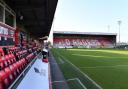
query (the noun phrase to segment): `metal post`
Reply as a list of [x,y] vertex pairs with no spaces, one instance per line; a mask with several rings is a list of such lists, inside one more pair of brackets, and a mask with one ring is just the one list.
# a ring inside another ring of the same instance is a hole
[[110,30],[110,25],[108,25],[108,33]]
[[120,42],[120,26],[122,22],[121,20],[118,21],[119,29],[119,44]]
[[4,6],[3,17],[3,23],[7,23],[5,21],[6,18],[5,15],[5,8],[6,8],[4,4]]

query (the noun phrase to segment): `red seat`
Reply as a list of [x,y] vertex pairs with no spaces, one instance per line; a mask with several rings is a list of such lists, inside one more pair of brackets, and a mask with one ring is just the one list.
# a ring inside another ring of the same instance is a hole
[[7,56],[8,60],[7,58],[8,64],[9,65],[13,64],[12,63],[11,59],[12,59],[10,54]]
[[9,58],[11,62],[12,65],[13,62],[13,55],[11,54],[9,54]]
[[3,61],[4,62],[4,66],[7,67],[9,65],[8,61],[9,60],[5,58]]
[[0,59],[0,69],[6,68],[5,67],[4,62],[5,61]]
[[26,60],[24,58],[20,60],[22,67],[23,70],[27,64]]
[[25,58],[21,59],[22,62],[24,67],[27,65],[27,62]]
[[16,63],[13,64],[13,65],[16,71],[17,75],[21,74],[20,73],[20,69],[18,64]]
[[23,53],[26,54],[27,52],[27,50],[24,50]]
[[22,71],[23,67],[22,66],[22,62],[20,62],[20,60],[16,62],[16,64],[20,72]]
[[12,55],[10,54],[8,54],[9,58],[12,59]]
[[9,87],[10,83],[9,79],[6,73],[2,70],[0,72],[0,89],[7,89]]
[[31,61],[34,57],[34,54],[32,52],[31,55]]
[[15,78],[16,78],[18,74],[17,73],[15,67],[12,65],[9,66],[9,67],[14,77]]
[[3,82],[0,82],[0,89],[5,89],[4,86]]
[[32,52],[30,55],[30,61],[32,61],[34,57],[34,54]]
[[23,69],[26,67],[27,63],[25,59],[24,58],[20,60],[22,68]]
[[10,54],[12,55],[12,59],[13,63],[16,62],[16,58],[15,58],[14,54]]
[[20,53],[18,53],[20,52],[16,53],[16,55],[18,58],[19,60],[20,58]]
[[20,71],[22,71],[24,67],[23,68],[23,64],[22,60],[19,60],[18,63],[20,66],[19,65]]
[[29,54],[26,58],[26,59],[29,64],[30,60],[30,56]]
[[[9,55],[6,55],[4,61],[5,59],[4,64],[5,62],[5,66],[10,66],[8,65],[12,64],[11,57],[10,53]],[[6,63],[6,61],[7,61],[7,62]]]
[[48,59],[43,59],[42,58],[43,62],[48,63],[49,62]]
[[12,84],[13,81],[14,79],[14,76],[9,67],[6,67],[4,70],[7,75],[7,76]]

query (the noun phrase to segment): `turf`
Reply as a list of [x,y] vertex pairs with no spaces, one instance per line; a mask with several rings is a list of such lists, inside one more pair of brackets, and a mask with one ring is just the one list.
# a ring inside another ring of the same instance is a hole
[[[66,79],[75,78],[75,77],[79,78],[84,85],[89,89],[96,89],[96,87],[91,84],[91,80],[90,82],[88,79],[84,78],[84,76],[78,72],[68,63],[67,64],[65,60],[68,60],[83,72],[86,74],[99,85],[104,89],[128,89],[128,77],[127,79],[128,73],[128,51],[126,50],[121,50],[103,49],[65,49],[52,49],[52,51],[57,60],[62,71],[63,72]],[[60,59],[64,61],[66,63],[61,63],[60,60]],[[79,88],[75,88],[73,89],[77,89]],[[70,84],[69,85],[70,87]]]

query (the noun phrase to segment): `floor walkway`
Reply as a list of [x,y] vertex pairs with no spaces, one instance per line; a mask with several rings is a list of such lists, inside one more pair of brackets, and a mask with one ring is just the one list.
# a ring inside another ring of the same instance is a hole
[[51,53],[50,52],[49,59],[51,71],[52,81],[53,89],[69,89],[68,84],[67,84],[63,75],[56,61]]

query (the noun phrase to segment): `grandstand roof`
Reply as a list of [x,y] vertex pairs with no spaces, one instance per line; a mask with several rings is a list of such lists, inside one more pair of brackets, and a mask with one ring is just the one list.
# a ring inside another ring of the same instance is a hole
[[[24,26],[28,32],[29,32],[33,35],[37,37],[39,37],[48,36],[50,32],[52,23],[53,21],[54,15],[56,8],[58,0],[2,0],[5,1],[8,6],[15,11],[17,19],[17,23],[18,23]],[[20,17],[23,16],[23,20],[21,21]]]
[[54,31],[53,34],[70,34],[74,35],[72,34],[76,35],[74,34],[81,35],[107,35],[114,36],[112,35],[116,36],[118,34],[116,33],[109,33],[97,32],[79,32],[67,31]]

